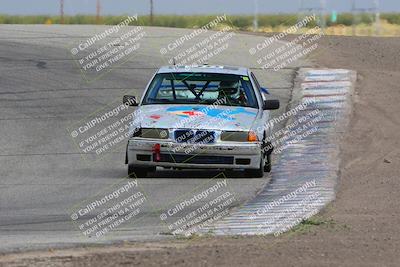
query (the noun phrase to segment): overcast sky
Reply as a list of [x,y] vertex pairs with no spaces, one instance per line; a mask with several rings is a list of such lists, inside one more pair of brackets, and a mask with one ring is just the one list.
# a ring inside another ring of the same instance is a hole
[[[229,14],[252,14],[254,11],[254,4],[255,0],[154,0],[155,13],[160,14],[220,14],[224,13]],[[0,14],[59,14],[59,0],[0,0]],[[147,14],[149,9],[149,0],[101,0],[103,14]],[[297,12],[300,0],[258,0],[259,4],[259,13]],[[64,0],[65,4],[64,10],[66,14],[94,14],[96,11],[96,0]],[[326,0],[327,4],[329,10],[335,10],[339,12],[350,11],[352,0]],[[400,0],[380,0],[380,8],[382,12],[400,12]],[[373,0],[356,0],[359,6],[365,8],[372,7]],[[318,0],[303,0],[304,3],[309,2],[309,6],[317,6]]]

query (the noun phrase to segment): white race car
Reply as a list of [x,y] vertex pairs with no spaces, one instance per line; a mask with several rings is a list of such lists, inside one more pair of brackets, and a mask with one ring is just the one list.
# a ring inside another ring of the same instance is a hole
[[272,146],[265,140],[269,133],[268,123],[270,116],[270,110],[279,109],[279,101],[275,99],[270,99],[267,89],[261,88],[254,74],[248,68],[204,65],[206,66],[184,67],[170,66],[162,67],[157,71],[148,85],[140,102],[136,102],[136,96],[124,96],[124,103],[139,107],[135,114],[141,114],[140,121],[134,118],[130,126],[132,135],[128,142],[125,162],[128,166],[128,174],[132,177],[145,177],[149,171],[155,171],[157,166],[166,168],[243,169],[249,177],[262,177],[263,173],[271,171],[271,160]]

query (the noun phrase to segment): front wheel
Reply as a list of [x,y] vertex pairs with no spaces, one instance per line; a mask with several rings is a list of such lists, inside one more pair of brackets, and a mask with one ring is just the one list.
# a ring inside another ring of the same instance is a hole
[[265,159],[263,155],[261,155],[260,165],[258,169],[247,169],[246,168],[245,173],[247,177],[259,178],[263,177],[264,173],[265,163]]
[[149,168],[142,167],[138,167],[132,164],[128,164],[128,174],[129,178],[143,178],[147,177],[148,169]]
[[271,158],[271,154],[267,154],[266,157],[266,159],[264,167],[264,171],[267,172],[271,172],[272,166]]

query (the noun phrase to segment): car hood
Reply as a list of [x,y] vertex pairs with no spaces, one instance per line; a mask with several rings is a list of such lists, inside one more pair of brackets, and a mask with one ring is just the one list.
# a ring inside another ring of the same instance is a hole
[[258,114],[258,110],[254,108],[231,106],[194,105],[144,105],[139,107],[141,116],[140,127],[147,128],[182,128],[199,129],[222,130],[249,130],[251,127]]

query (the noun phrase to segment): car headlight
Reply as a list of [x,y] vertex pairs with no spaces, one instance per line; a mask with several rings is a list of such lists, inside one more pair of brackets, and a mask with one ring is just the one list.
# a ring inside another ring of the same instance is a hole
[[168,139],[169,137],[169,133],[168,129],[156,128],[140,128],[140,129],[136,135],[136,137],[146,138],[153,139]]
[[258,141],[258,138],[255,132],[253,131],[223,131],[221,134],[221,141],[243,142],[253,142]]

